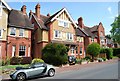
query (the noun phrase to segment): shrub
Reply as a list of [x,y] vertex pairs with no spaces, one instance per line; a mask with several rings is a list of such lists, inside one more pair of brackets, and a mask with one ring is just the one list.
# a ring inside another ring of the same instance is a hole
[[120,53],[120,48],[113,48],[113,56],[118,56]]
[[15,65],[21,64],[22,58],[23,57],[12,57],[10,60],[10,64]]
[[85,60],[90,61],[91,57],[90,59],[90,56],[86,56],[85,59]]
[[113,56],[113,52],[112,48],[107,48],[105,49],[106,53],[106,56],[109,61],[110,58],[111,60]]
[[105,48],[101,48],[100,51],[100,53],[106,53],[106,52]]
[[82,59],[76,59],[76,63],[79,64],[83,63],[82,62]]
[[92,61],[94,61],[94,57],[97,57],[100,52],[100,45],[97,43],[93,43],[89,45],[88,44],[87,51],[86,50],[87,54],[91,55],[92,57]]
[[40,63],[44,63],[44,61],[42,59],[36,58],[34,59],[33,59],[31,64]]
[[105,57],[101,58],[104,60],[102,61],[106,61],[106,58]]
[[42,49],[43,57],[42,57],[45,62],[49,64],[56,65],[54,66],[59,66],[68,62],[68,57],[67,53],[69,49],[68,47],[62,44],[56,44],[50,43],[48,44]]

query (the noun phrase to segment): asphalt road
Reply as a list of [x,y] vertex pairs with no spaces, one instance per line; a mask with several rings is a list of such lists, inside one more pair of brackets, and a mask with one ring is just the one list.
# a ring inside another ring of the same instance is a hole
[[76,70],[62,71],[64,72],[56,73],[57,74],[53,77],[46,77],[34,79],[28,80],[31,81],[39,81],[40,80],[41,81],[41,79],[118,79],[118,62],[116,61],[117,62],[106,63],[102,63],[96,64],[89,66],[89,65],[82,68],[80,68]]

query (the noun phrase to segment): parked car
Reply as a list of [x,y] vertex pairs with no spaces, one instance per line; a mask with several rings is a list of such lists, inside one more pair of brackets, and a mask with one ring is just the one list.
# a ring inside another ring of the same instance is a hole
[[30,65],[26,68],[21,67],[17,67],[15,72],[11,73],[10,76],[13,80],[22,81],[27,80],[25,79],[32,78],[38,76],[49,75],[47,76],[53,77],[55,74],[55,70],[53,66],[51,65],[50,65],[43,63],[35,63],[37,64],[32,64]]
[[70,65],[75,64],[76,64],[76,57],[74,56],[68,56],[68,61]]

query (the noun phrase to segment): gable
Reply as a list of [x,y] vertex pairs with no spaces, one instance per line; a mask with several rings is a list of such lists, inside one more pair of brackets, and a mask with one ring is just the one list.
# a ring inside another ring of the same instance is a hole
[[10,6],[3,0],[0,1],[1,3],[2,1],[2,7],[4,8],[5,7],[9,10],[11,10]]
[[77,28],[77,26],[72,18],[68,12],[66,8],[63,8],[63,9],[58,12],[58,13],[54,15],[55,16],[50,19],[51,22],[55,20],[56,19],[64,20],[67,21],[71,22],[74,26],[75,27]]

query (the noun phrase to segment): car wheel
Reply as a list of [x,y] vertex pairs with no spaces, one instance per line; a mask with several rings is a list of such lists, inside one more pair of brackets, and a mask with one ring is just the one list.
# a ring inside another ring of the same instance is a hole
[[55,70],[54,69],[50,69],[48,72],[48,76],[51,77],[55,75]]
[[17,80],[18,81],[24,81],[26,79],[26,75],[23,73],[19,73],[16,78]]

